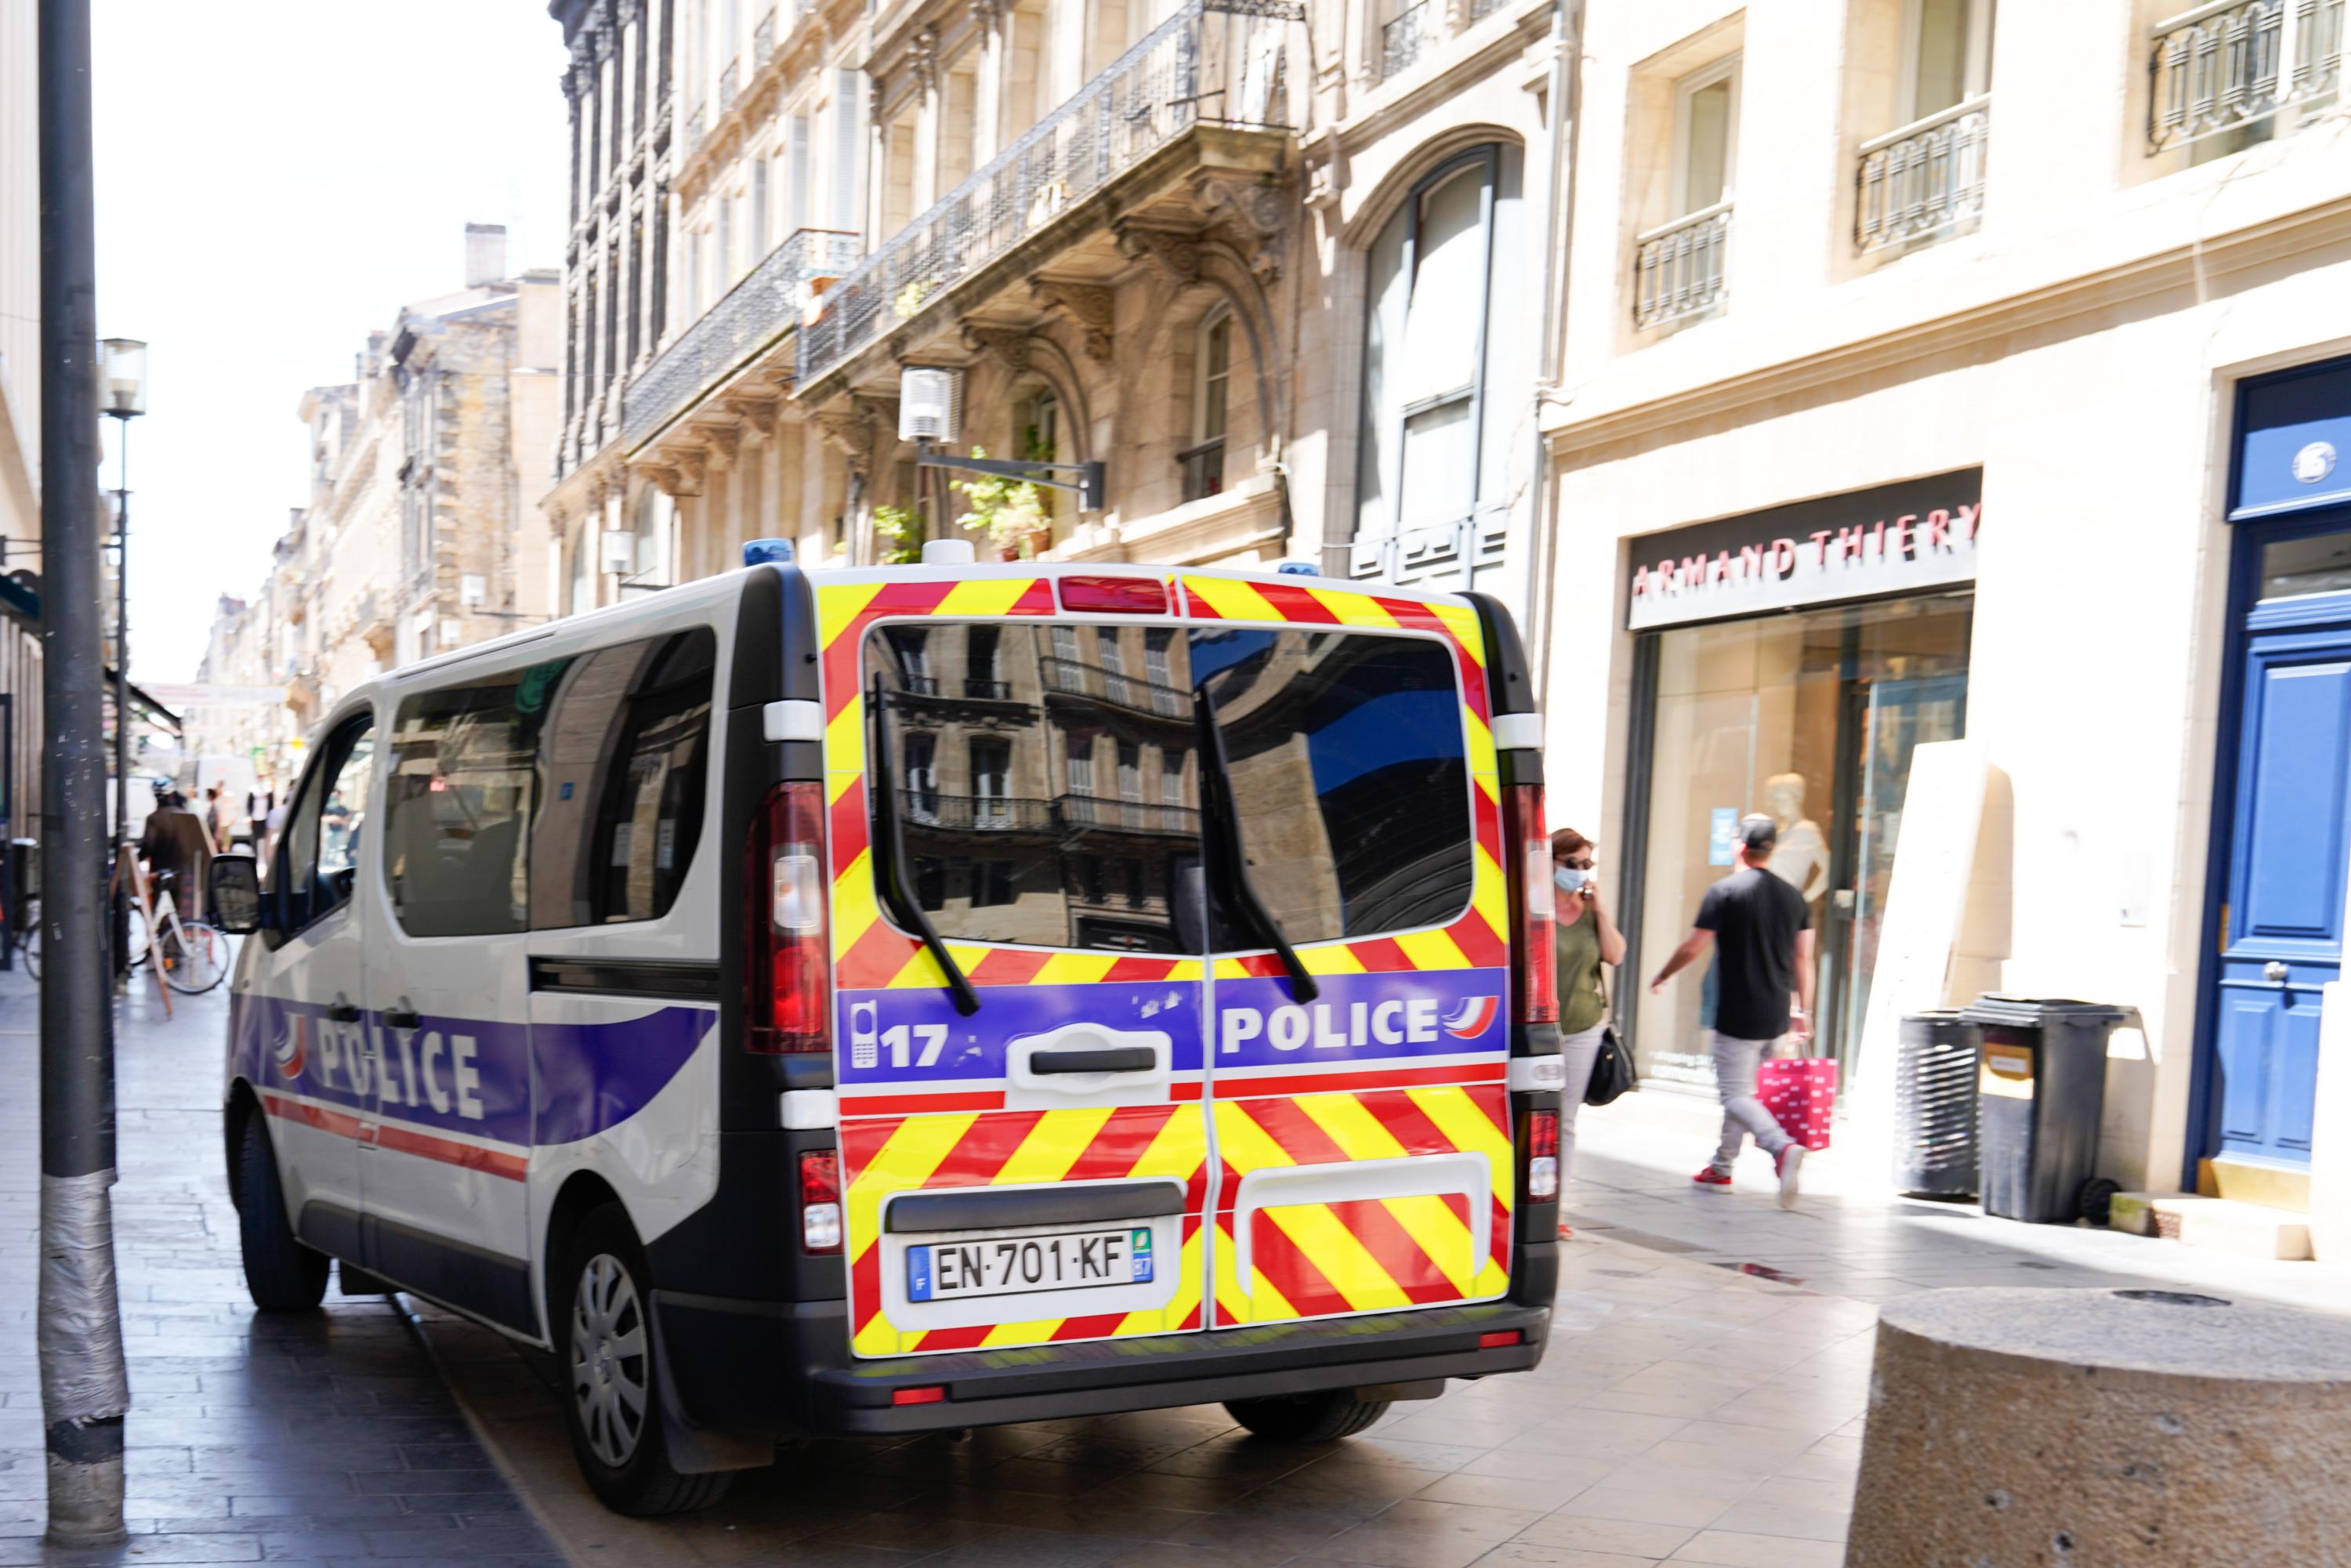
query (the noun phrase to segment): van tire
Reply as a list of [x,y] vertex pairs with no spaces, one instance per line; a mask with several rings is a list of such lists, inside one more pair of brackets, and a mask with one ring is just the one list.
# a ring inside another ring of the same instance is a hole
[[[591,1490],[606,1506],[625,1516],[648,1517],[694,1511],[716,1502],[732,1482],[734,1471],[682,1474],[670,1463],[663,1420],[658,1359],[653,1354],[650,1312],[653,1285],[644,1255],[622,1207],[608,1202],[589,1211],[570,1235],[550,1305],[565,1425],[579,1468]],[[598,1363],[599,1347],[582,1344],[580,1362],[573,1361],[573,1338],[582,1329],[639,1348]],[[627,1425],[626,1400],[617,1391],[608,1399],[605,1388],[633,1384],[643,1404],[632,1431]]]
[[1389,1409],[1391,1401],[1357,1401],[1352,1390],[1343,1389],[1309,1394],[1227,1401],[1224,1407],[1236,1421],[1258,1437],[1282,1443],[1322,1443],[1347,1437],[1366,1429]]
[[239,1140],[236,1176],[241,1256],[247,1290],[256,1306],[266,1312],[317,1309],[325,1295],[331,1262],[329,1257],[300,1243],[288,1222],[283,1190],[262,1113],[256,1107],[246,1115]]

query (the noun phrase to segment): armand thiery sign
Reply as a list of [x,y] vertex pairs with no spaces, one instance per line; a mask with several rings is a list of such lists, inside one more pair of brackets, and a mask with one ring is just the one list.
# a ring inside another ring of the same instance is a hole
[[1628,627],[1636,630],[1745,615],[1842,600],[1924,591],[1973,580],[1981,519],[1980,469],[1968,469],[1711,521],[1630,540]]

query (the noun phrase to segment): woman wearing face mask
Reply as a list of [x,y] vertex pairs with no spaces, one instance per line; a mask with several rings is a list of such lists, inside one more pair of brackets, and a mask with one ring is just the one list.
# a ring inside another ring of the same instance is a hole
[[1600,901],[1595,871],[1594,845],[1573,829],[1562,829],[1552,835],[1555,891],[1555,949],[1564,1073],[1559,1158],[1562,1190],[1573,1170],[1575,1124],[1605,1025],[1606,995],[1601,968],[1622,963],[1626,942]]

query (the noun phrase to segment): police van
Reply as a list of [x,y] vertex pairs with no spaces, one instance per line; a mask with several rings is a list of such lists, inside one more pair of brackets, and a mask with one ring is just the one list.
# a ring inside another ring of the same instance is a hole
[[643,1515],[699,1506],[798,1436],[915,1432],[1215,1402],[1265,1439],[1326,1440],[1363,1429],[1392,1402],[1538,1363],[1555,1281],[1559,1066],[1538,721],[1517,632],[1496,601],[1278,573],[1029,563],[974,566],[959,543],[913,567],[813,571],[764,562],[390,673],[350,693],[319,731],[270,862],[216,860],[211,906],[244,942],[235,977],[225,1080],[226,1151],[252,1297],[264,1309],[315,1307],[336,1261],[345,1294],[409,1291],[559,1357],[570,1440],[590,1485],[612,1509]]

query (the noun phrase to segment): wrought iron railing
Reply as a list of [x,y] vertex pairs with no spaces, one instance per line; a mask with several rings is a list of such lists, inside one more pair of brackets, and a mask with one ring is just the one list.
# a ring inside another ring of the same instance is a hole
[[1389,79],[1408,68],[1435,39],[1437,16],[1434,0],[1419,0],[1382,26],[1381,79]]
[[701,143],[706,134],[709,112],[706,105],[696,106],[687,120],[679,152],[681,156],[691,152]]
[[1197,834],[1201,814],[1196,809],[1108,797],[1071,794],[1057,797],[1053,802],[1060,826],[1081,826],[1163,834]]
[[2346,0],[2218,0],[2158,23],[2152,29],[2148,148],[2156,153],[2268,121],[2288,105],[2316,105],[2332,100],[2338,93]]
[[807,303],[807,279],[839,275],[856,264],[859,236],[843,231],[803,229],[795,232],[677,339],[640,375],[631,380],[625,390],[622,424],[623,443],[634,450],[713,386],[725,380],[799,319]]
[[805,385],[828,372],[901,320],[917,314],[962,278],[995,260],[1196,123],[1264,130],[1286,130],[1288,29],[1305,18],[1299,0],[1191,0],[1013,144],[881,246],[824,297],[824,314],[799,336],[799,380]]
[[1053,802],[1043,799],[946,793],[918,788],[902,788],[899,791],[903,819],[908,825],[957,831],[1043,832],[1056,825]]
[[1991,99],[1986,93],[1862,144],[1857,171],[1856,243],[1864,253],[1951,230],[1980,215],[1983,204]]
[[733,104],[739,92],[742,75],[739,57],[728,59],[720,75],[718,89],[716,101],[722,115]]
[[1727,298],[1727,263],[1733,204],[1726,200],[1637,236],[1635,272],[1635,313],[1636,328],[1644,329],[1714,310]]
[[1176,460],[1182,470],[1182,499],[1188,502],[1222,493],[1226,438],[1218,436],[1176,454]]
[[1050,692],[1091,697],[1116,706],[1163,716],[1188,714],[1189,696],[1172,685],[1076,660],[1049,656],[1040,661],[1043,684]]
[[777,37],[778,10],[771,6],[758,24],[754,31],[752,56],[755,68],[765,64],[773,54]]
[[1472,21],[1479,20],[1502,8],[1506,0],[1470,0],[1469,16]]

